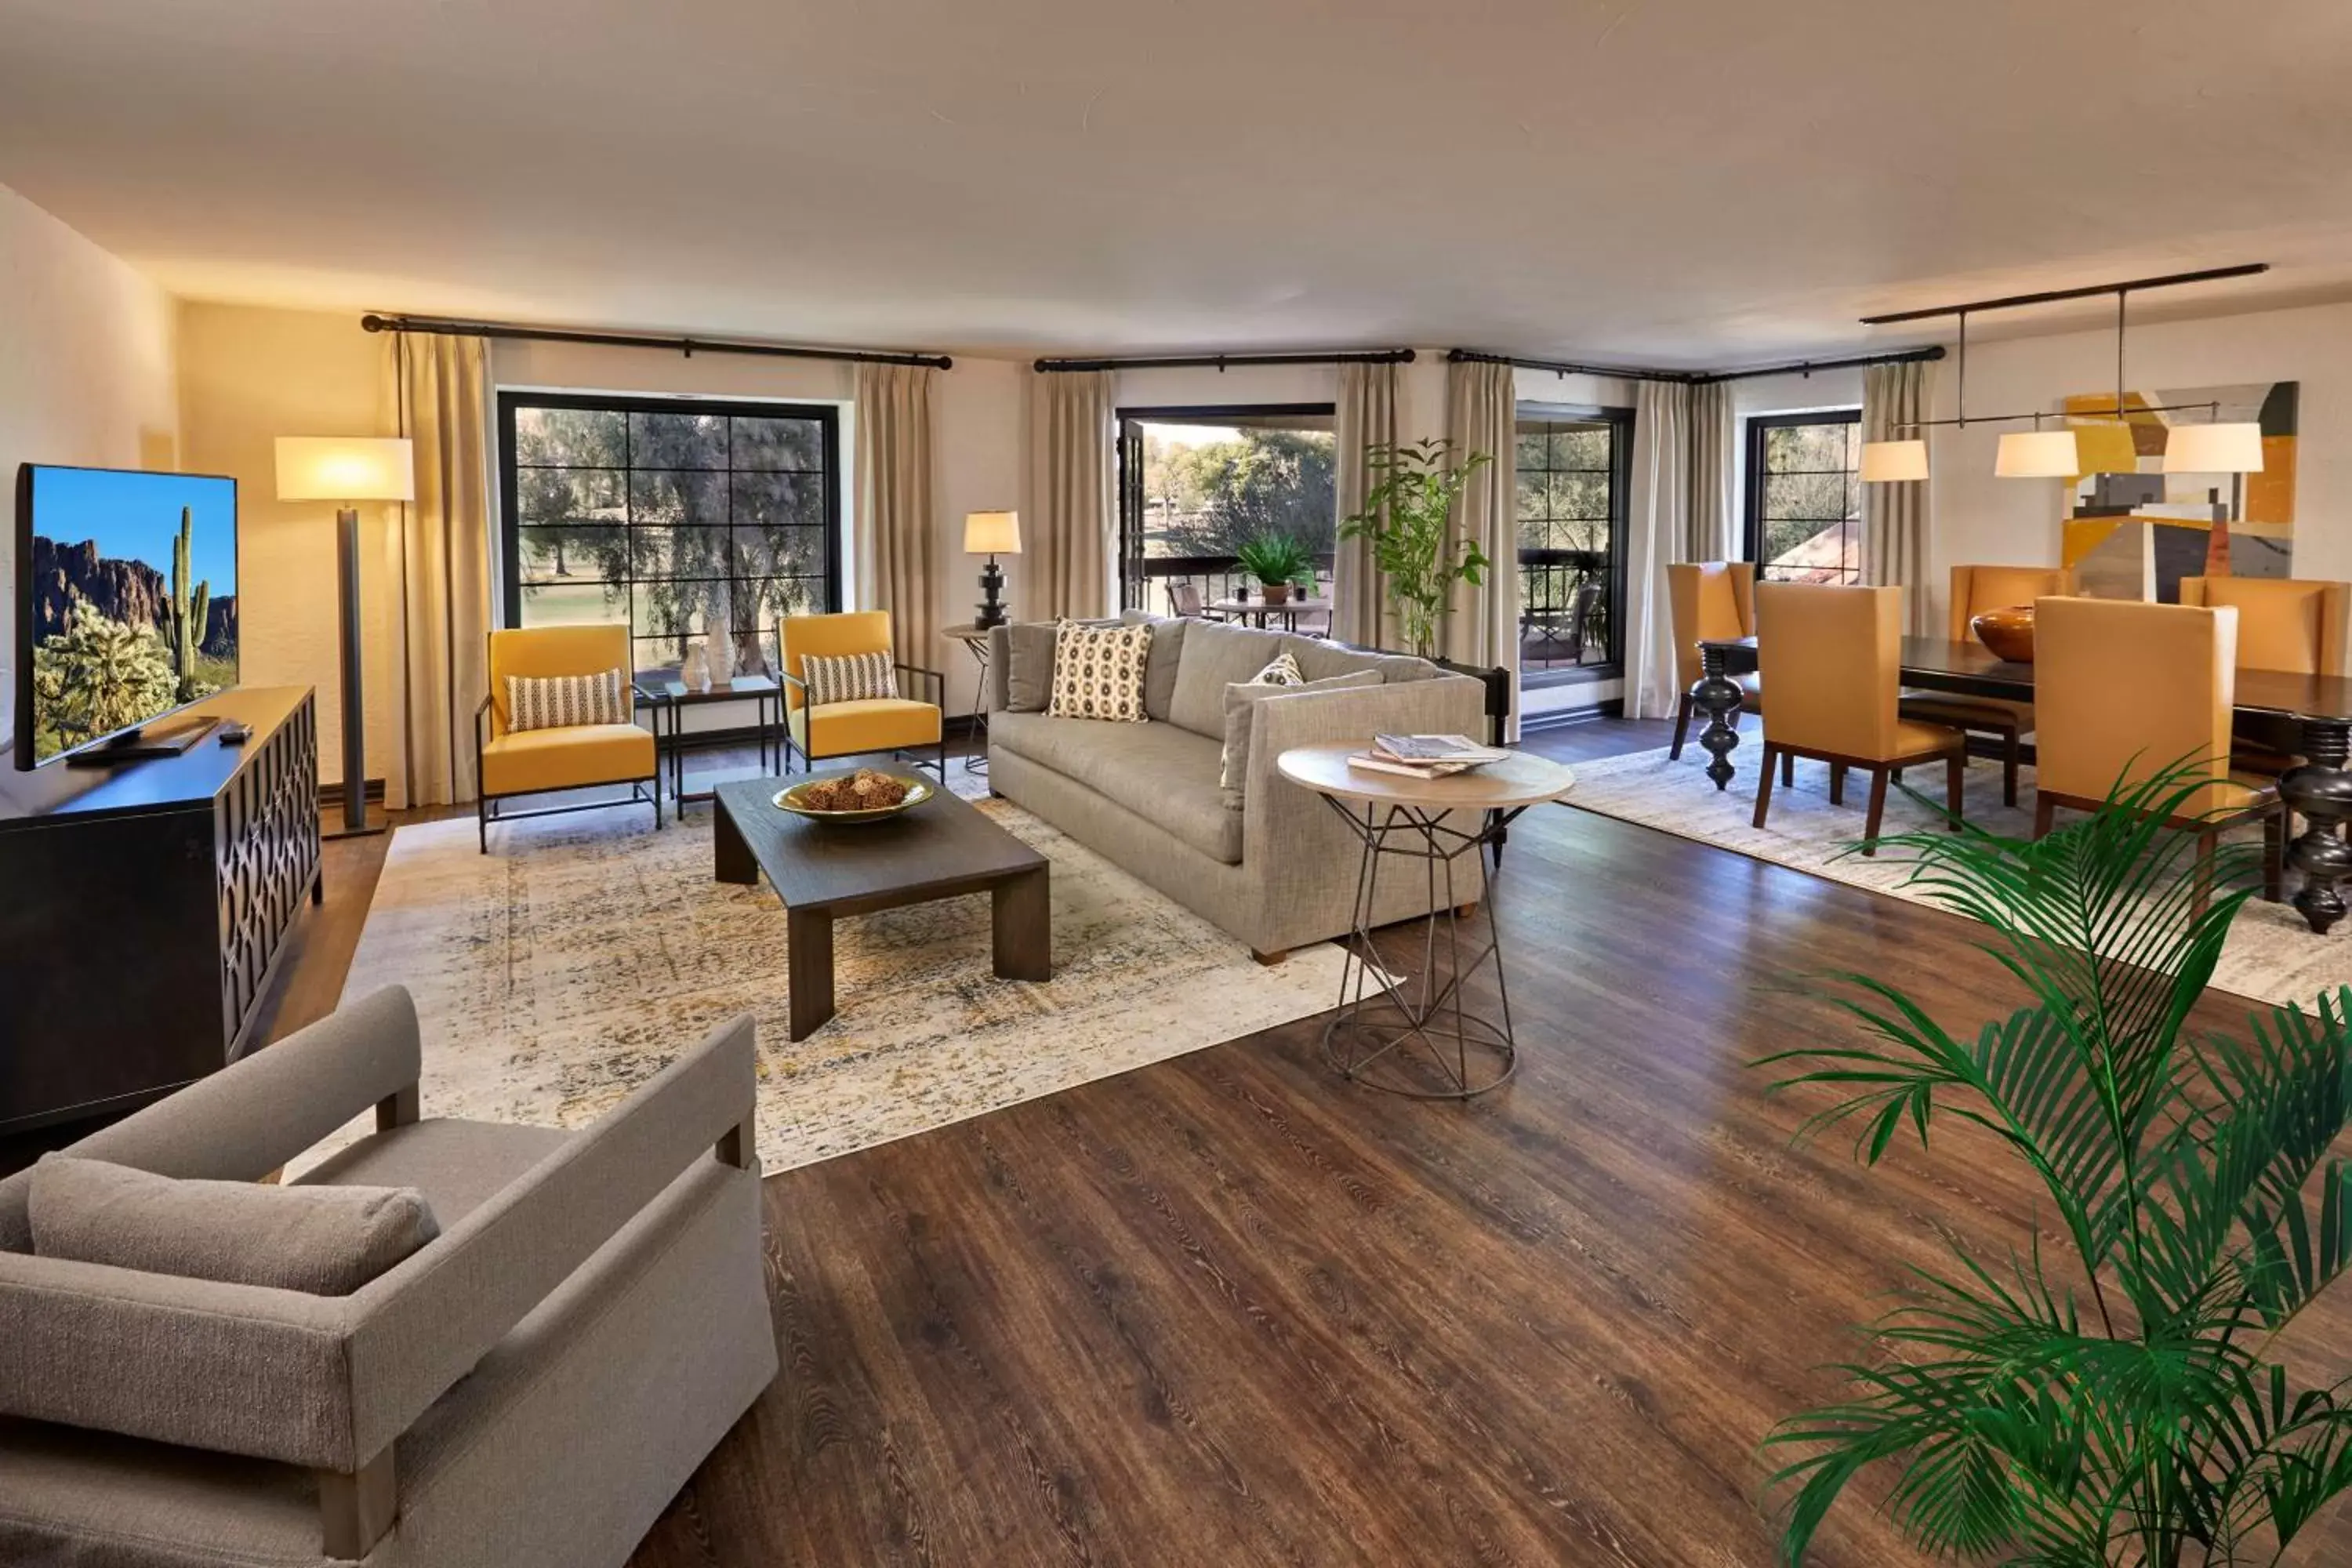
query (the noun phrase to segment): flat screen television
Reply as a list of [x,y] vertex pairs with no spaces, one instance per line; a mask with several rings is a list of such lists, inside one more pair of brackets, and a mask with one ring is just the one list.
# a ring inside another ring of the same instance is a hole
[[238,682],[236,489],[233,478],[26,464],[17,475],[16,760],[26,770],[70,755],[119,748],[157,720]]

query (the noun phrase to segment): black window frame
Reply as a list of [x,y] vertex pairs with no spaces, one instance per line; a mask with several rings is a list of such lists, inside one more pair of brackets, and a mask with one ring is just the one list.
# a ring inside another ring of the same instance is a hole
[[1632,406],[1522,401],[1516,405],[1511,459],[1514,499],[1511,521],[1514,543],[1513,571],[1517,572],[1522,552],[1517,546],[1518,519],[1516,497],[1519,473],[1516,438],[1531,426],[1605,425],[1610,430],[1609,571],[1607,579],[1606,653],[1603,661],[1564,668],[1519,668],[1522,690],[1623,679],[1624,671],[1624,635],[1629,582],[1626,562],[1630,538],[1630,489],[1636,411]]
[[[835,404],[787,399],[715,398],[687,395],[619,395],[540,391],[501,388],[497,396],[502,566],[500,624],[505,629],[520,626],[523,583],[515,416],[522,409],[563,409],[618,413],[625,416],[639,414],[719,416],[731,418],[805,420],[821,426],[824,552],[824,612],[842,609],[844,563],[841,411]],[[635,626],[636,552],[629,551],[630,574],[621,585],[625,604],[620,623],[628,626],[632,666],[638,670],[665,667],[644,663],[639,651],[647,645],[675,640],[682,658],[687,634],[640,633]],[[772,626],[754,626],[771,669],[776,658]],[[807,472],[803,469],[738,470],[732,468],[705,472]],[[730,586],[759,580],[730,571]],[[637,470],[624,463],[624,495],[630,493],[625,476]],[[733,489],[730,486],[730,529]]]
[[[1743,502],[1744,521],[1744,549],[1746,559],[1756,566],[1758,581],[1766,581],[1769,566],[1762,554],[1766,479],[1765,455],[1767,434],[1769,430],[1819,425],[1859,426],[1863,412],[1855,407],[1753,415],[1746,417],[1746,463]],[[1856,498],[1855,515],[1850,520],[1816,520],[1823,522],[1849,521],[1858,533],[1863,525],[1860,516],[1860,481],[1858,467],[1844,471],[1853,474]],[[1824,472],[1828,470],[1798,470],[1801,472]]]
[[[1177,577],[1238,577],[1236,558],[1231,556],[1145,557],[1142,553],[1143,478],[1139,432],[1131,432],[1130,426],[1154,422],[1245,426],[1289,417],[1337,419],[1335,402],[1118,406],[1115,411],[1115,440],[1118,610],[1141,609],[1163,615],[1167,606],[1150,604],[1152,580]],[[1140,584],[1145,604],[1129,604],[1129,595]],[[1141,564],[1147,558],[1164,569],[1156,574],[1146,572]],[[1335,487],[1334,529],[1339,521]]]

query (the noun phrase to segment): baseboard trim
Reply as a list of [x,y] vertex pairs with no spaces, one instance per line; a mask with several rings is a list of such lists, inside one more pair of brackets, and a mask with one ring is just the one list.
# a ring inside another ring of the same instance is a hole
[[1567,728],[1608,719],[1622,718],[1623,700],[1617,697],[1580,708],[1556,710],[1521,715],[1521,733]]

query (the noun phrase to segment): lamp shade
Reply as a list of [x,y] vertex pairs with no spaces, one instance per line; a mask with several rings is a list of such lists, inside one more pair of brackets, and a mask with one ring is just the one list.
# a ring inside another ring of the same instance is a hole
[[1906,439],[1864,442],[1860,455],[1860,479],[1865,482],[1893,482],[1924,480],[1928,477],[1928,453],[1925,439]]
[[2168,430],[2162,466],[2164,473],[2249,473],[2263,470],[2261,426],[2254,422],[2175,426]]
[[2000,437],[1995,468],[1997,477],[2020,478],[2071,478],[2081,472],[2075,436],[2072,430],[2014,432]]
[[1020,553],[1021,550],[1018,512],[1012,510],[968,512],[965,521],[963,548],[966,553],[976,554]]
[[279,437],[276,442],[277,498],[284,501],[406,501],[415,499],[413,448],[409,439],[331,437]]

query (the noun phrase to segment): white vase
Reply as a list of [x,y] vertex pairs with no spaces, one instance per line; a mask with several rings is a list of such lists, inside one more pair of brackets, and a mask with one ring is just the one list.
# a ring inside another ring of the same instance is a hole
[[709,683],[708,664],[703,642],[698,640],[689,645],[682,662],[679,678],[682,685],[690,689],[698,690],[706,689]]

